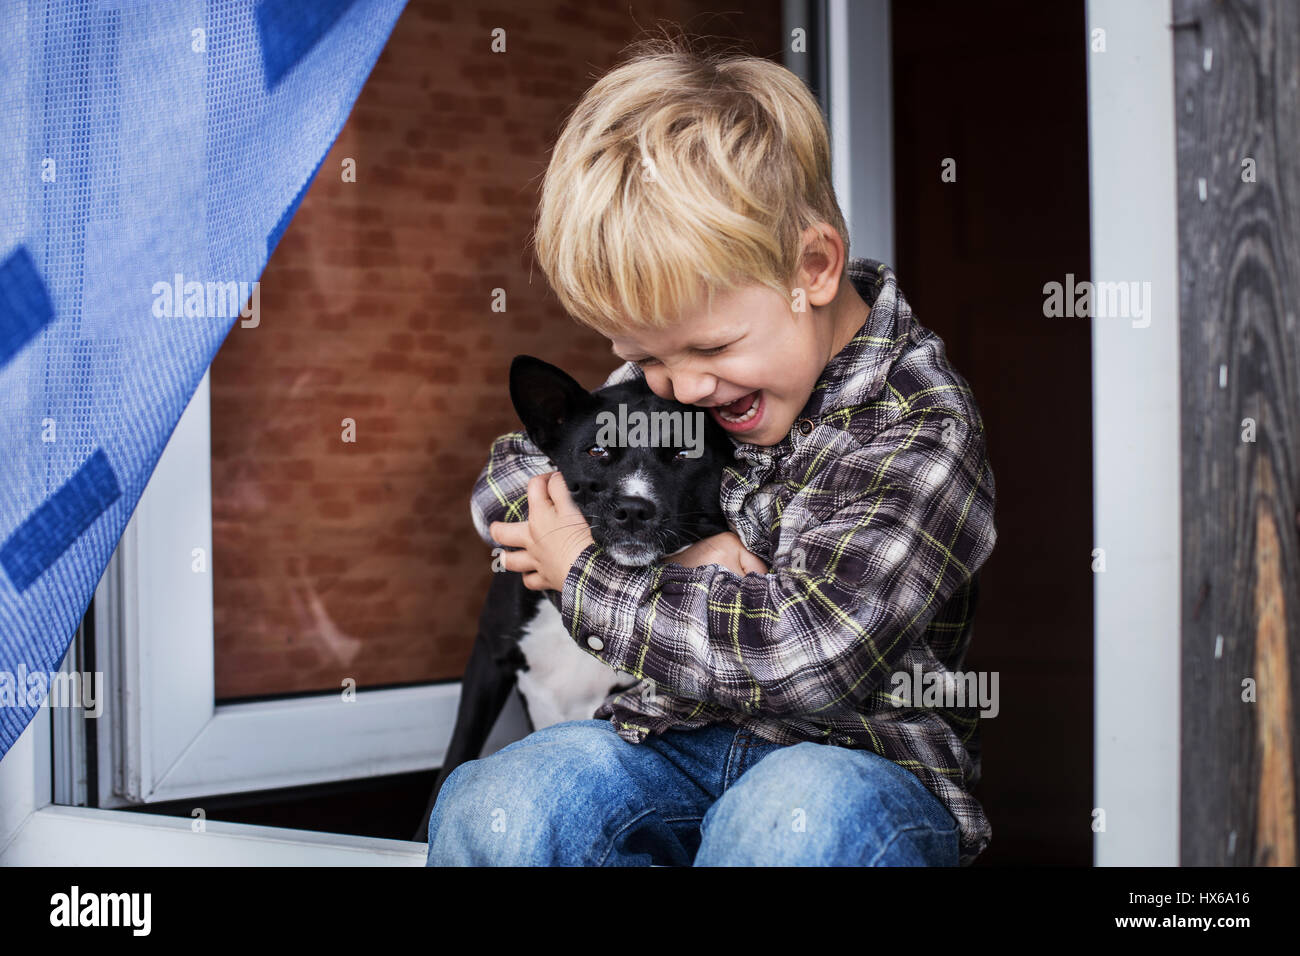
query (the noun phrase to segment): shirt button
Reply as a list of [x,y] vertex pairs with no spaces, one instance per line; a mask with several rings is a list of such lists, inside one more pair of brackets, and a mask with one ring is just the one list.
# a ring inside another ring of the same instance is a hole
[[803,419],[798,423],[799,431],[805,436],[811,433],[814,427],[814,422],[810,419]]
[[603,641],[599,638],[595,636],[590,636],[587,640],[587,644],[591,649],[599,651],[603,648]]

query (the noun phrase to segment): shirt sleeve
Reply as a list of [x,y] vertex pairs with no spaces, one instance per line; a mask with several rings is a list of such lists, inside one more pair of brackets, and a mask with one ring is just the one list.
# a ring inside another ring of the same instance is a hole
[[913,412],[849,454],[828,461],[783,510],[782,519],[805,522],[800,530],[774,529],[783,543],[768,573],[739,576],[717,564],[688,569],[666,562],[632,570],[618,565],[594,544],[583,550],[565,578],[560,608],[565,625],[579,646],[611,665],[681,696],[714,703],[735,711],[776,715],[836,714],[860,711],[867,697],[885,682],[939,608],[985,562],[995,543],[993,477],[986,456],[982,430],[951,413],[925,409]]
[[537,448],[523,430],[500,435],[492,444],[488,459],[473,488],[470,501],[471,516],[477,532],[485,543],[492,547],[501,546],[489,535],[488,526],[495,521],[513,522],[527,520],[527,486],[532,477],[554,469],[549,458]]

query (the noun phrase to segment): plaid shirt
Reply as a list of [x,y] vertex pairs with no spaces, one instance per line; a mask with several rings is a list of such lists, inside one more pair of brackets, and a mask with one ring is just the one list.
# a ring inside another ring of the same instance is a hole
[[[986,455],[982,419],[968,384],[948,363],[942,340],[915,320],[890,268],[872,259],[851,259],[846,274],[872,309],[855,338],[829,361],[789,435],[773,447],[736,443],[737,464],[724,469],[720,505],[745,546],[769,565],[769,573],[739,576],[717,564],[692,569],[661,561],[644,568],[622,568],[593,543],[577,557],[560,591],[547,591],[580,648],[642,682],[604,700],[593,716],[611,719],[622,738],[640,744],[648,735],[726,722],[783,745],[806,741],[871,750],[912,771],[952,814],[960,828],[960,864],[967,865],[990,843],[991,825],[970,790],[980,777],[978,707],[896,706],[892,676],[899,672],[946,675],[960,670],[972,635],[978,572],[994,547],[994,479]],[[552,467],[522,431],[498,437],[472,494],[471,513],[486,543],[488,522],[526,519],[528,479]],[[626,362],[604,384],[642,375],[638,366]]]

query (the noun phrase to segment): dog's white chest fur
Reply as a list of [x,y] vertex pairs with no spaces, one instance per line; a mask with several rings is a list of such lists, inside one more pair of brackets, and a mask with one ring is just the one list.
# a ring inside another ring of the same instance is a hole
[[566,630],[559,612],[544,596],[533,619],[526,626],[519,646],[530,667],[518,673],[518,687],[525,700],[535,730],[565,721],[592,718],[594,711],[610,693],[613,686],[628,687],[638,682],[632,675],[616,670],[579,648]]

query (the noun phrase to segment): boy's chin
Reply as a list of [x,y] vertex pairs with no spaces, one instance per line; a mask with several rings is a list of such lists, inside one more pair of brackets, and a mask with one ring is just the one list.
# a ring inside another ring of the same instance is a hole
[[793,423],[788,424],[783,430],[778,423],[770,421],[765,422],[752,433],[731,436],[734,438],[749,444],[764,447],[776,446],[788,434]]

